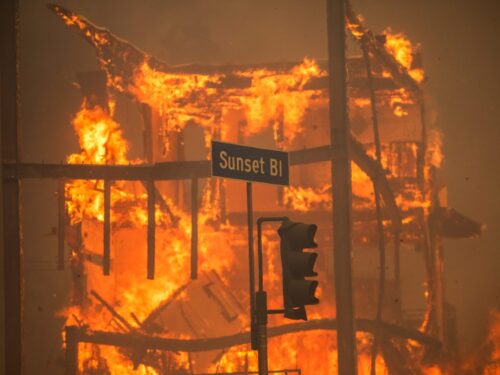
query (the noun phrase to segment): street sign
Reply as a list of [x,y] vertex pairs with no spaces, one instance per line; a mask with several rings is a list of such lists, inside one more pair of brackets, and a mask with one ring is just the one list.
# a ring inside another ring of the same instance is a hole
[[252,147],[216,141],[212,141],[211,161],[212,171],[212,176],[214,176],[280,185],[289,185],[289,157],[287,152]]

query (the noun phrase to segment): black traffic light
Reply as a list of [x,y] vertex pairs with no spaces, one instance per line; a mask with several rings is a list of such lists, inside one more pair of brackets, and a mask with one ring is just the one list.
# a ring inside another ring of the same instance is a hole
[[285,312],[285,317],[296,320],[300,319],[307,320],[305,305],[313,305],[319,303],[319,299],[315,297],[315,291],[318,285],[318,281],[314,280],[307,280],[304,278],[318,275],[313,270],[316,259],[318,254],[311,252],[302,252],[306,248],[316,248],[317,244],[313,241],[317,228],[316,224],[307,224],[288,221],[284,221],[278,230],[281,240],[281,244],[280,248],[282,265],[283,293]]

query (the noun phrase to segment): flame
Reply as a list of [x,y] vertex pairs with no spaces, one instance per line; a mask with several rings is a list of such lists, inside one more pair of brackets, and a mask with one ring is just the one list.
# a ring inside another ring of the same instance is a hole
[[303,131],[302,120],[307,109],[311,98],[316,94],[313,90],[306,91],[302,90],[310,78],[324,76],[325,72],[321,71],[315,61],[306,58],[301,65],[295,66],[290,72],[280,73],[274,72],[264,69],[253,71],[241,72],[241,76],[246,76],[252,78],[252,85],[241,98],[241,103],[245,111],[247,122],[245,132],[247,136],[259,133],[272,124],[276,141],[280,143],[280,137],[286,142],[291,142],[295,136]]
[[443,143],[443,136],[442,132],[437,129],[431,129],[427,136],[427,152],[426,156],[427,160],[427,165],[430,165],[436,168],[440,168],[443,161],[444,157],[442,149]]
[[[249,82],[248,87],[221,89],[228,75],[183,74],[163,72],[149,56],[134,62],[131,77],[119,73],[111,60],[101,53],[99,62],[108,75],[108,86],[130,95],[139,102],[148,104],[162,116],[162,135],[181,130],[192,121],[204,129],[206,143],[215,136],[225,139],[230,125],[224,121],[224,115],[229,108],[239,110],[245,118],[244,136],[251,136],[272,129],[276,146],[287,148],[301,134],[305,136],[302,124],[308,110],[319,96],[326,104],[326,94],[317,90],[305,90],[312,79],[327,75],[311,58],[288,70],[252,69],[230,73]],[[155,208],[156,230],[156,280],[146,280],[144,273],[146,253],[147,197],[145,190],[139,183],[113,182],[111,190],[112,252],[112,271],[115,283],[103,278],[101,266],[86,263],[87,283],[106,297],[118,314],[128,317],[132,312],[142,323],[156,307],[170,298],[189,281],[191,226],[190,215],[180,208],[167,196],[163,197],[171,213],[164,212],[158,204]],[[199,217],[199,253],[201,270],[215,270],[231,288],[237,289],[228,275],[241,256],[234,251],[236,244],[245,244],[247,234],[241,228],[232,226],[221,220],[222,189],[225,185],[221,183],[205,187]],[[82,150],[68,157],[68,163],[109,164],[129,164],[143,161],[128,159],[127,152],[129,147],[112,112],[98,107],[90,108],[84,103],[72,122]],[[337,371],[336,332],[312,331],[272,338],[269,347],[269,358],[274,368],[300,367],[304,373],[331,373]],[[96,249],[72,249],[72,261],[78,262],[82,254],[100,254],[101,240],[95,233],[102,233],[103,211],[103,181],[70,181],[66,186],[67,210],[72,223],[85,225],[89,235],[96,238],[86,240]],[[80,371],[107,366],[115,374],[159,374],[153,365],[142,364],[134,371],[128,356],[118,348],[80,345]],[[291,187],[284,190],[284,204],[298,211],[331,208],[331,185],[327,182],[308,187]],[[79,324],[93,330],[124,331],[111,314],[94,301],[87,306],[71,306],[61,312],[70,324]],[[256,371],[257,355],[245,345],[228,349],[209,371]],[[264,232],[263,245],[268,251],[265,282],[270,291],[280,290],[279,247],[275,232]],[[356,208],[373,208],[373,181],[356,165],[352,163],[352,182]],[[401,64],[411,72],[413,48],[410,43],[396,42],[402,35],[389,36],[386,46]],[[397,199],[400,208],[425,207],[429,202],[415,186],[409,185]],[[91,33],[87,25],[79,17],[67,15],[65,21],[81,29],[97,48],[111,43],[106,32]],[[360,373],[368,373],[370,368],[371,335],[357,333]],[[405,91],[395,91],[390,99],[391,108],[399,115],[405,115],[405,106],[411,104]],[[334,316],[334,307],[326,303],[309,312],[312,319]],[[442,143],[436,141],[427,149],[426,162],[436,165]],[[174,356],[173,361],[178,369],[189,371],[189,359],[186,353]],[[377,357],[377,374],[388,374],[382,358]],[[270,295],[270,306],[281,306],[281,298]],[[370,103],[357,97],[353,103],[360,108]],[[273,318],[272,324],[282,324],[286,322],[282,317]],[[137,322],[125,330],[142,331]],[[247,317],[241,317],[244,329],[248,330]],[[387,170],[388,156],[384,154],[382,162]],[[167,337],[192,338],[168,333]],[[177,298],[182,300],[186,297],[182,292]],[[388,170],[388,179],[395,176]]]
[[414,102],[405,88],[400,89],[396,90],[390,95],[389,100],[389,104],[392,109],[394,114],[398,117],[403,117],[408,115],[408,113],[405,108],[405,107],[415,103]]
[[416,82],[421,83],[425,77],[423,69],[413,67],[414,55],[420,47],[419,45],[413,46],[404,33],[394,33],[390,27],[383,32],[386,36],[385,49],[405,68],[406,68],[409,74]]

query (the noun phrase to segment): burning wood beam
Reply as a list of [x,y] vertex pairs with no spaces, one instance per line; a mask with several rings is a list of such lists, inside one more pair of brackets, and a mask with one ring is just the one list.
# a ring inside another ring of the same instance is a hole
[[348,27],[355,38],[360,44],[365,45],[368,49],[391,74],[395,81],[399,83],[403,87],[411,89],[415,93],[420,96],[423,94],[420,86],[410,75],[407,69],[403,66],[390,54],[387,51],[376,38],[372,31],[365,26],[358,15],[354,11],[349,1],[347,2],[346,11],[346,15],[349,25]]
[[[113,82],[121,87],[126,87],[132,83],[135,70],[143,63],[147,61],[152,68],[165,73],[178,74],[205,75],[222,75],[217,83],[211,83],[210,88],[227,89],[243,89],[251,87],[252,81],[251,77],[237,75],[236,72],[260,69],[267,69],[278,72],[286,72],[302,62],[275,63],[211,65],[195,64],[187,64],[176,66],[169,65],[149,55],[130,43],[121,39],[106,29],[95,25],[84,17],[56,4],[47,4],[48,8],[52,11],[69,27],[78,33],[95,48],[99,62],[106,73],[109,81]],[[378,90],[393,90],[399,88],[401,84],[415,91],[415,82],[394,59],[393,57],[373,42],[370,49],[377,52],[378,60],[384,68],[389,69],[396,78],[378,77],[374,78],[374,87]],[[351,89],[362,92],[368,97],[366,78],[353,73],[349,77],[348,83]],[[328,77],[312,77],[303,89],[307,90],[326,90],[328,86]],[[354,57],[348,59],[348,64],[353,67],[352,71],[357,71],[356,67],[362,67],[362,58]],[[318,61],[319,66],[323,71],[327,70],[328,61]],[[122,82],[115,82],[118,78]]]
[[124,326],[129,332],[134,332],[136,329],[121,315],[101,296],[96,292],[96,291],[92,290],[90,292],[92,296],[98,300],[112,315],[116,320],[120,322],[120,324]]
[[[111,345],[121,347],[136,347],[140,345],[155,350],[186,352],[197,352],[221,349],[250,343],[250,332],[245,332],[232,335],[212,338],[187,340],[183,339],[164,338],[157,336],[144,335],[139,333],[124,334],[115,332],[91,331],[74,326],[67,326],[66,329],[75,329],[78,342],[86,342],[101,345]],[[436,339],[417,330],[400,326],[385,322],[379,322],[367,319],[356,319],[356,327],[358,332],[365,332],[372,333],[377,329],[390,336],[413,340],[434,350],[439,351],[442,344]],[[299,332],[315,330],[337,330],[337,319],[321,319],[319,320],[312,320],[302,323],[290,324],[268,328],[268,337],[274,337]]]
[[110,237],[111,228],[111,181],[107,179],[104,182],[104,193],[103,191],[104,199],[104,212],[103,235],[103,274],[107,276],[110,274],[110,258],[111,236]]
[[147,181],[147,209],[148,213],[147,228],[147,278],[153,280],[155,275],[155,233],[156,229],[155,212],[155,204],[156,200],[155,196],[156,194],[155,183],[152,179]]

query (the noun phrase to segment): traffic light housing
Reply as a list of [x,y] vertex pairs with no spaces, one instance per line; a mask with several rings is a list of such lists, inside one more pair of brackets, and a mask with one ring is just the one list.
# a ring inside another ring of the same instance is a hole
[[317,273],[313,270],[318,254],[313,252],[303,252],[304,249],[311,248],[317,248],[314,238],[317,228],[316,224],[307,224],[289,221],[284,221],[278,230],[281,241],[280,248],[282,268],[283,290],[284,305],[286,318],[297,320],[301,319],[307,320],[305,305],[313,305],[319,303],[319,299],[315,297],[315,291],[318,285],[318,281],[304,279],[307,277],[317,276]]

